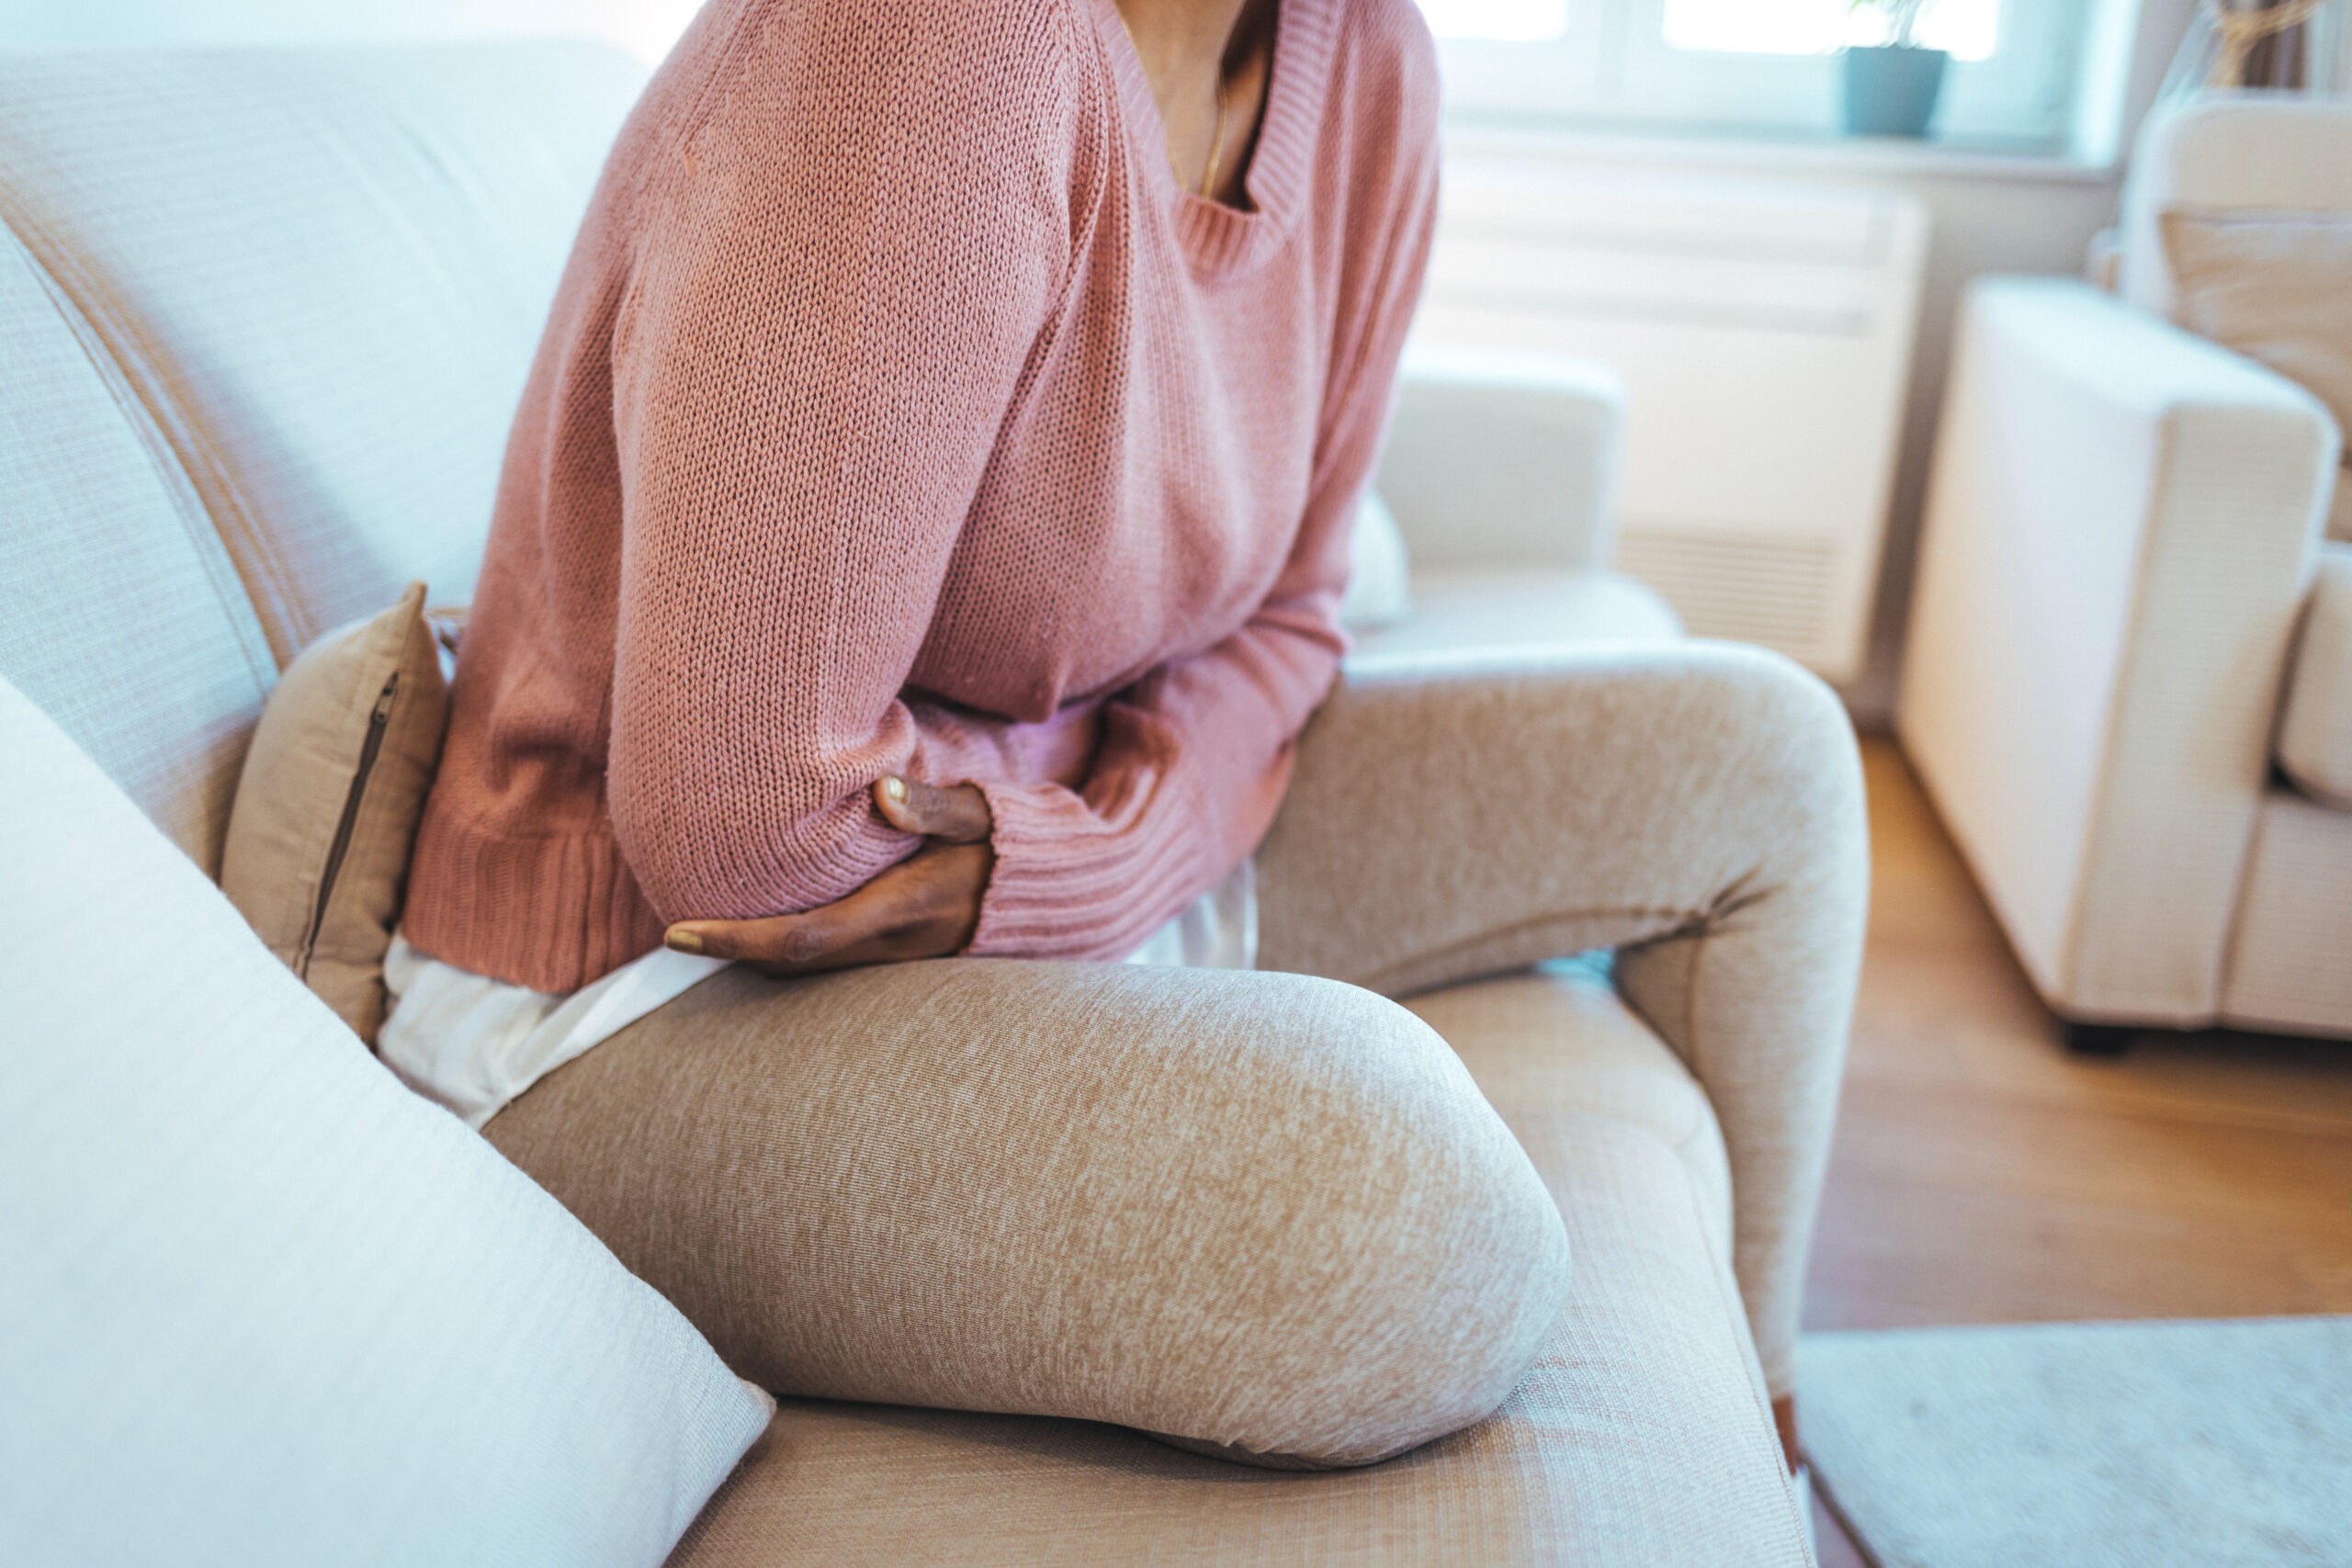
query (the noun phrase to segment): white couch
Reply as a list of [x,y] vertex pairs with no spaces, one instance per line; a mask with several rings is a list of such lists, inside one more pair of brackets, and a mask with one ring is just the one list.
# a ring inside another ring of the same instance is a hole
[[[1655,596],[1595,570],[1605,555],[1615,411],[1606,384],[1577,369],[1486,367],[1441,355],[1417,362],[1385,481],[1426,564],[1420,616],[1373,637],[1303,744],[1292,803],[1261,854],[1270,963],[1400,994],[1453,1044],[1529,1152],[1565,1218],[1577,1261],[1571,1309],[1522,1387],[1489,1421],[1383,1466],[1317,1476],[1251,1472],[1086,1423],[785,1401],[767,1436],[678,1551],[680,1563],[1183,1561],[1802,1563],[1808,1555],[1770,1407],[1791,1393],[1791,1351],[1859,954],[1865,863],[1851,734],[1820,685],[1767,654],[1681,642]],[[383,608],[413,576],[458,600],[471,583],[507,422],[586,191],[641,75],[627,59],[586,45],[505,45],[359,52],[0,56],[0,672],[46,711],[209,874],[215,874],[241,754],[279,668],[322,630]],[[1417,820],[1448,815],[1490,848],[1442,869],[1439,899],[1408,853]],[[1507,767],[1514,818],[1556,824],[1568,854],[1540,866],[1476,792]],[[1385,950],[1410,913],[1449,920],[1444,962]],[[1487,900],[1549,878],[1566,901],[1539,919]],[[1616,969],[1525,967],[1546,955],[1622,944]]]
[[2179,330],[2157,217],[2167,209],[2352,211],[2352,104],[2250,94],[2207,95],[2152,118],[2136,153],[2115,256],[2115,293],[2062,279],[1984,278],[1964,304],[1928,511],[1897,722],[1905,745],[2037,988],[2084,1051],[2120,1050],[2135,1029],[2226,1027],[2352,1036],[2352,485],[2339,481],[2339,432],[2320,401],[2269,369]]

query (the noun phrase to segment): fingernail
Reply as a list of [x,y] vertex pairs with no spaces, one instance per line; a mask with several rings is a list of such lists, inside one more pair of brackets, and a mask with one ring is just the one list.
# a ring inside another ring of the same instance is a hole
[[673,929],[665,933],[665,944],[669,949],[685,953],[699,955],[704,953],[704,944],[700,935],[693,931],[680,929]]
[[885,777],[881,782],[883,794],[889,799],[898,802],[904,802],[908,795],[907,784],[902,778],[893,775]]

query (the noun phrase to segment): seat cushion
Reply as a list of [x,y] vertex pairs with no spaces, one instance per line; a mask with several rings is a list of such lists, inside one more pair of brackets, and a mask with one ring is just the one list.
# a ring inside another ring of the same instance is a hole
[[770,1416],[766,1398],[738,1381],[671,1305],[625,1270],[580,1224],[455,1121],[403,1091],[254,937],[239,916],[22,694],[0,681],[0,1561],[14,1564],[534,1563],[656,1565]]
[[1523,568],[1416,568],[1412,574],[1410,613],[1404,618],[1357,637],[1356,658],[1369,661],[1393,655],[1420,655],[1456,649],[1535,646],[1563,643],[1673,641],[1683,635],[1678,618],[1657,592],[1631,578],[1611,571]]
[[643,78],[639,66],[616,50],[566,42],[371,50],[0,54],[0,215],[85,313],[190,475],[247,587],[279,665],[329,628],[384,608],[411,579],[427,579],[437,600],[469,597],[508,428],[560,273],[606,149]]
[[0,671],[47,713],[207,874],[217,874],[234,787],[249,736],[277,674],[269,646],[232,565],[172,450],[81,314],[7,230],[0,230]]
[[1269,1564],[1576,1563],[1589,1568],[1670,1563],[1801,1564],[1807,1561],[1727,1258],[1729,1196],[1722,1143],[1703,1094],[1678,1062],[1588,968],[1564,966],[1430,994],[1408,1003],[1453,1043],[1534,1160],[1566,1218],[1576,1261],[1569,1305],[1534,1370],[1490,1420],[1371,1470],[1309,1475],[1273,1475],[1170,1450],[1132,1433],[1094,1424],[786,1400],[764,1437],[680,1546],[673,1568],[776,1568],[796,1563],[1073,1564],[1140,1561]]
[[2291,664],[2278,732],[2278,757],[2283,770],[2308,796],[2327,806],[2352,812],[2352,545],[2330,545],[2323,547],[2320,564]]
[[2352,813],[2317,804],[2290,789],[2274,788],[2263,796],[2237,909],[2222,996],[2223,1021],[2242,1027],[2352,1037]]

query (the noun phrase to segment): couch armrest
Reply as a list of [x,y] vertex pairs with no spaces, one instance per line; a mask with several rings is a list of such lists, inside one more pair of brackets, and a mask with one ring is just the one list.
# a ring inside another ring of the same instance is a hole
[[2285,379],[2075,281],[1997,277],[1978,282],[1964,302],[1925,525],[1897,724],[1909,753],[2045,1000],[2073,1018],[2197,1027],[2216,1014],[2227,934],[2258,800],[2288,640],[2309,581],[2338,447],[2333,423],[2314,399]]
[[1616,373],[1595,362],[1538,353],[1416,344],[1408,350],[1400,377],[1396,413],[1376,486],[1398,521],[1417,567],[1541,566],[1580,570],[1608,567],[1613,555],[1623,390]]

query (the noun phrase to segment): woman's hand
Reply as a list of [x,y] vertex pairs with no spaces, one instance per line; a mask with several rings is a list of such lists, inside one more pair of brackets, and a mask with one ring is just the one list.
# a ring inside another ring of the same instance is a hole
[[968,784],[945,788],[887,776],[873,786],[876,807],[892,826],[929,840],[919,852],[837,901],[801,913],[756,919],[684,921],[669,927],[664,942],[676,951],[741,961],[764,973],[783,977],[864,964],[948,955],[967,946],[975,931],[993,864],[991,814],[982,791]]

